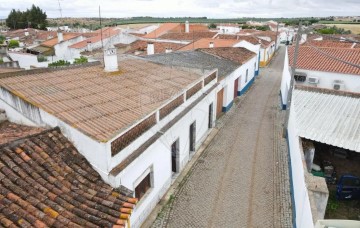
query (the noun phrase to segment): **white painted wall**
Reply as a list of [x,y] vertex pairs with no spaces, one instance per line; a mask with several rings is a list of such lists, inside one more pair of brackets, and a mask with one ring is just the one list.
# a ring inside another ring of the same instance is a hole
[[260,44],[255,45],[244,40],[234,45],[234,47],[243,47],[257,54],[256,60],[257,70],[259,69],[259,58],[260,54],[261,46]]
[[219,32],[222,34],[235,34],[239,32],[240,32],[241,28],[240,27],[228,26],[217,26],[217,29],[219,29]]
[[[345,86],[343,91],[347,91],[359,93],[360,91],[360,75],[355,75],[345,74],[330,72],[314,71],[301,69],[297,69],[296,72],[301,72],[307,74],[307,80],[304,82],[296,82],[295,80],[295,85],[316,86],[313,84],[308,84],[308,77],[316,77],[320,80],[316,87],[329,89],[333,89],[333,84],[334,80],[342,80]],[[284,66],[281,85],[281,90],[282,100],[283,104],[286,104],[288,92],[288,88],[290,88],[291,71],[291,67],[289,66],[288,51],[286,47],[285,59],[284,62]]]
[[30,53],[14,52],[8,52],[9,56],[15,61],[18,61],[20,68],[29,69],[32,67],[46,67],[48,66],[48,62],[38,62],[37,57],[36,55],[28,54]]
[[71,51],[69,47],[70,46],[74,44],[84,40],[84,38],[83,36],[79,36],[65,41],[63,41],[59,43],[54,46],[55,53],[55,57],[56,55],[57,59],[68,60],[81,57],[80,56],[80,53]]
[[296,228],[310,228],[314,227],[314,226],[308,192],[305,182],[304,164],[305,164],[304,158],[300,143],[296,125],[296,121],[293,104],[292,105],[290,113],[290,117],[288,127],[288,139],[290,154],[291,165],[292,179],[293,186],[292,186],[295,204],[296,218]]

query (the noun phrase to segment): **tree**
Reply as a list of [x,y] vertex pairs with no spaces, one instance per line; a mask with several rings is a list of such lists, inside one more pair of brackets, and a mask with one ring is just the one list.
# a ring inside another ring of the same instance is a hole
[[3,44],[6,38],[4,37],[6,36],[0,35],[0,44]]
[[32,5],[31,9],[27,9],[26,11],[23,11],[12,9],[6,20],[6,24],[9,28],[16,29],[23,29],[29,27],[43,29],[45,29],[47,25],[47,17],[46,13],[42,11],[38,6]]
[[216,29],[217,26],[215,25],[217,24],[211,23],[209,26],[210,29]]
[[15,40],[10,40],[8,46],[8,48],[14,48],[19,47],[19,41]]
[[74,63],[75,64],[80,64],[87,63],[88,62],[88,58],[84,57],[85,56],[80,56],[80,58],[75,58]]

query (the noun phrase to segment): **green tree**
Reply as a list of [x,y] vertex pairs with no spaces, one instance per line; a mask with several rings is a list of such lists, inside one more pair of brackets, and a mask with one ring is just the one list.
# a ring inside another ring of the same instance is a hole
[[16,29],[23,29],[29,27],[43,29],[45,29],[47,25],[47,16],[45,12],[38,7],[34,5],[32,5],[31,9],[27,9],[26,11],[23,11],[12,9],[6,20],[6,24],[9,28]]
[[211,23],[209,26],[210,29],[216,29],[217,26],[215,25],[217,24]]
[[88,62],[88,58],[84,57],[85,56],[80,56],[80,58],[75,58],[74,63],[75,64],[83,64]]
[[8,46],[8,48],[14,48],[19,47],[19,41],[15,40],[10,40]]
[[53,67],[66,66],[70,65],[70,62],[63,60],[58,60],[58,61],[48,64],[49,67]]
[[3,44],[6,38],[4,37],[6,36],[0,35],[0,44]]

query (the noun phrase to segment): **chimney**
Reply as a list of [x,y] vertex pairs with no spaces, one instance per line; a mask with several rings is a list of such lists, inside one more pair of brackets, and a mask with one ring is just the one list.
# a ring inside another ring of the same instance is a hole
[[209,48],[214,48],[214,42],[210,42],[209,44]]
[[113,72],[118,71],[118,62],[116,49],[115,47],[111,45],[110,47],[105,50],[104,51],[104,59],[105,71],[108,72]]
[[27,31],[25,31],[25,36],[29,36],[29,32]]
[[153,55],[154,53],[154,43],[150,42],[147,44],[147,55]]
[[165,53],[171,53],[172,52],[172,48],[166,48]]
[[87,51],[91,52],[92,50],[92,44],[91,46],[92,42],[90,41],[91,40],[87,41]]
[[59,28],[57,32],[58,43],[59,43],[63,41],[63,34],[61,30]]
[[186,21],[185,24],[185,32],[188,33],[190,32],[189,29],[190,31],[189,26],[189,21]]

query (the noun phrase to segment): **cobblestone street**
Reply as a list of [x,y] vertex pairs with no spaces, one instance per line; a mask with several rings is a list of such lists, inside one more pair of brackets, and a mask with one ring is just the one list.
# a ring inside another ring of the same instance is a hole
[[218,121],[219,132],[211,142],[197,161],[174,194],[174,198],[169,202],[153,225],[153,227],[283,227],[292,227],[292,218],[288,166],[288,156],[285,141],[282,137],[282,125],[285,112],[280,110],[279,99],[279,93],[285,50],[282,46],[268,68],[261,68],[259,76],[250,90],[243,96],[236,100],[231,110]]

